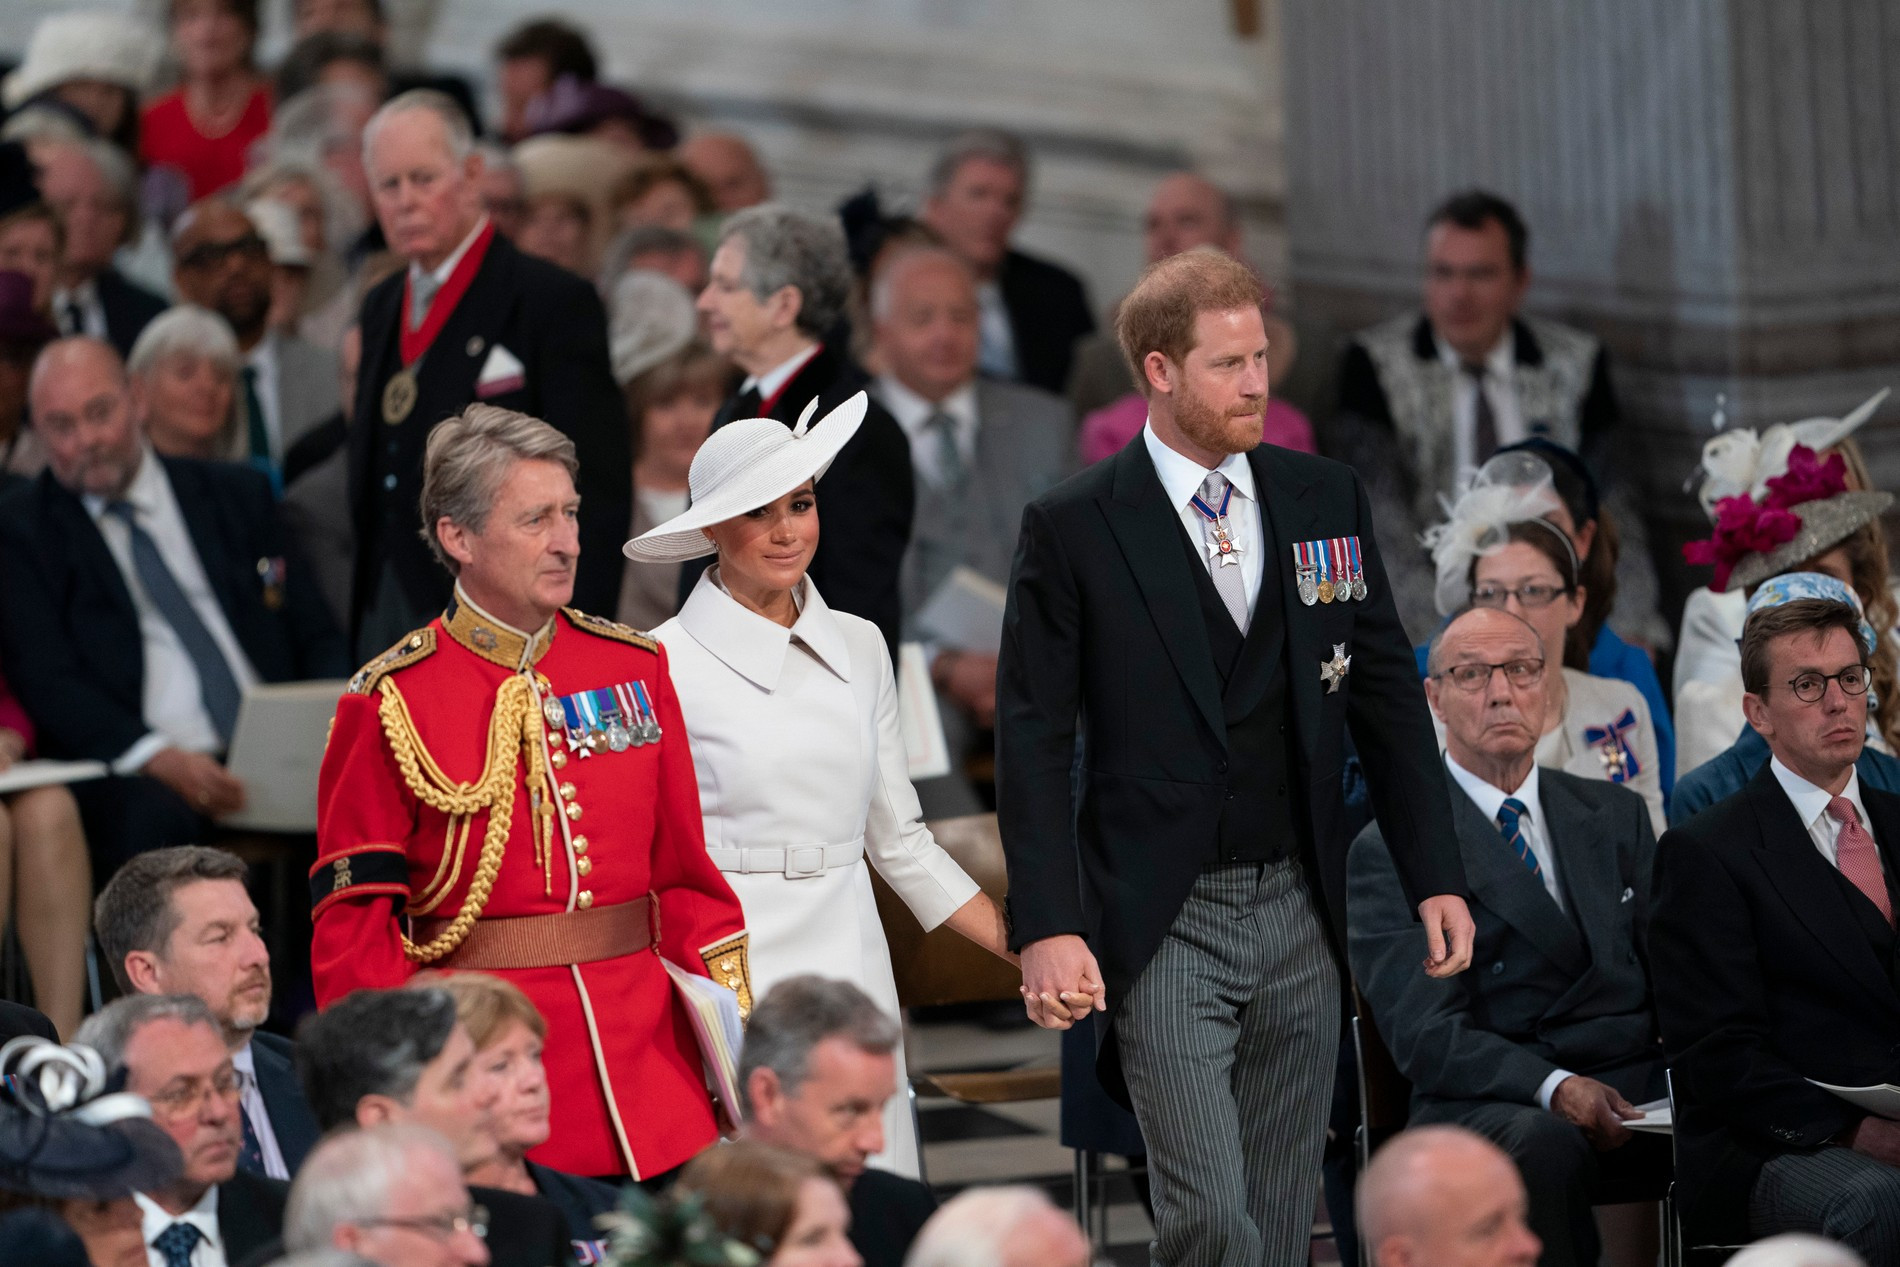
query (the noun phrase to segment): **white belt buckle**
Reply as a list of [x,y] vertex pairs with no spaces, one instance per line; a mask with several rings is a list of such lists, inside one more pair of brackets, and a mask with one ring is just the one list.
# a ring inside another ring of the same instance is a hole
[[786,848],[785,852],[784,875],[788,878],[806,878],[822,874],[825,870],[825,847],[820,844]]

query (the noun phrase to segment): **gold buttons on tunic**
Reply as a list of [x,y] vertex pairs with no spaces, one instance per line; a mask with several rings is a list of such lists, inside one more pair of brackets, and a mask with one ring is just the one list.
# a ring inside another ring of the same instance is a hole
[[579,855],[585,855],[588,849],[589,843],[584,835],[577,835],[572,838],[572,846],[575,853]]
[[582,815],[582,806],[577,803],[570,802],[566,807],[566,811],[567,815],[571,821],[578,821]]
[[590,909],[594,899],[591,890],[581,890],[577,897],[577,907],[582,910]]
[[565,752],[556,749],[551,752],[550,759],[550,763],[554,769],[558,770],[564,768],[568,760]]
[[589,876],[593,868],[593,864],[591,859],[586,857],[580,857],[576,863],[576,869],[579,875],[583,877]]
[[577,790],[574,784],[570,782],[563,782],[559,788],[559,793],[562,799],[566,801],[573,801],[577,795]]

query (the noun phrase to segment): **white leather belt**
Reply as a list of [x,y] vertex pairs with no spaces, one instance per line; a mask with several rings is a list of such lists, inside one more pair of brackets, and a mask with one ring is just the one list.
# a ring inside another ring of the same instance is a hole
[[708,855],[720,871],[743,874],[781,873],[789,879],[807,878],[856,863],[864,856],[864,843],[861,837],[850,842],[838,844],[774,847],[708,848]]

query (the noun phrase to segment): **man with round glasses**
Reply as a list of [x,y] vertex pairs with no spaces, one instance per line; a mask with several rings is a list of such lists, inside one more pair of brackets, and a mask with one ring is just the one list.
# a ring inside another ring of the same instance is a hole
[[1633,1134],[1638,1105],[1663,1097],[1665,1087],[1650,984],[1642,947],[1655,845],[1644,800],[1628,788],[1535,764],[1551,689],[1539,631],[1503,606],[1479,606],[1453,619],[1430,647],[1426,695],[1444,730],[1445,764],[1476,931],[1472,971],[1459,980],[1436,980],[1416,972],[1416,927],[1379,827],[1372,824],[1355,840],[1348,862],[1348,923],[1351,966],[1380,1034],[1412,1085],[1411,1124],[1457,1124],[1484,1134],[1510,1154],[1523,1174],[1529,1198],[1528,1224],[1543,1242],[1543,1264],[1595,1264],[1601,1251],[1593,1204],[1656,1199],[1667,1184],[1670,1159],[1665,1136]]
[[1862,783],[1855,767],[1866,739],[1870,699],[1867,645],[1857,611],[1844,602],[1806,597],[1751,614],[1741,639],[1744,714],[1774,755],[1744,788],[1666,833],[1659,849],[1656,910],[1649,937],[1657,986],[1657,1008],[1675,1085],[1680,1214],[1690,1242],[1730,1244],[1783,1232],[1816,1232],[1844,1243],[1870,1262],[1900,1262],[1900,1124],[1874,1115],[1817,1084],[1854,1088],[1900,1081],[1900,940],[1894,932],[1896,846],[1900,844],[1900,798]]

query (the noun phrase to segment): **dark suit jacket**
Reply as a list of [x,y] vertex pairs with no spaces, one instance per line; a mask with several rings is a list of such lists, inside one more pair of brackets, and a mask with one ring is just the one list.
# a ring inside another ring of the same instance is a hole
[[476,400],[476,382],[494,347],[505,347],[526,369],[522,387],[485,398],[485,402],[543,418],[574,440],[579,461],[581,555],[573,603],[585,611],[613,614],[624,563],[620,550],[631,516],[631,442],[623,399],[610,371],[605,310],[592,285],[564,270],[518,251],[506,238],[496,234],[472,282],[420,364],[417,403],[404,421],[393,427],[383,421],[381,403],[386,383],[402,367],[398,343],[405,274],[399,271],[366,294],[362,310],[362,362],[349,437],[351,510],[356,529],[356,562],[351,634],[359,628],[384,559],[388,560],[418,618],[427,619],[444,608],[453,587],[448,573],[436,563],[418,532],[424,443],[433,426]]
[[260,1251],[281,1241],[289,1183],[238,1172],[229,1180],[219,1186],[217,1215],[227,1264],[241,1264],[251,1259]]
[[[1864,1114],[1806,1079],[1854,1087],[1900,1080],[1900,1005],[1894,935],[1874,907],[1818,852],[1771,768],[1763,767],[1741,792],[1666,832],[1659,846],[1655,906],[1649,937],[1659,1019],[1674,1081],[1680,1203],[1686,1229],[1697,1240],[1746,1242],[1748,1199],[1763,1163],[1780,1153],[1816,1149],[1855,1127]],[[1900,867],[1900,797],[1861,784],[1860,793],[1893,890]]]
[[57,1032],[50,1019],[36,1009],[15,1002],[0,1000],[0,1046],[17,1037],[30,1036],[41,1037],[53,1042],[59,1041]]
[[[1278,774],[1229,767],[1226,722],[1248,716],[1270,684],[1273,665],[1250,636],[1223,695],[1190,565],[1185,531],[1155,473],[1146,445],[1138,440],[1035,500],[1025,512],[1008,601],[998,675],[998,808],[1008,867],[1012,949],[1055,934],[1086,936],[1107,980],[1109,1021],[1168,929],[1202,869],[1215,858],[1217,827],[1230,782]],[[1264,444],[1248,454],[1262,502],[1264,549],[1289,564],[1294,543],[1358,534],[1368,583],[1368,600],[1304,606],[1290,565],[1267,571],[1284,582],[1262,590],[1251,631],[1284,628],[1290,792],[1308,876],[1316,878],[1334,949],[1344,959],[1346,835],[1341,777],[1348,723],[1410,902],[1466,891],[1435,741],[1409,645],[1391,602],[1362,490],[1349,467]],[[1346,685],[1326,693],[1319,671],[1338,646],[1352,657]],[[1104,1086],[1121,1095],[1118,1065],[1103,1063]],[[1082,743],[1078,806],[1072,791],[1078,733]]]
[[[877,623],[895,657],[902,617],[898,578],[912,527],[915,493],[908,439],[887,410],[873,398],[857,434],[847,443],[817,486],[822,532],[809,574],[829,606]],[[768,416],[794,425],[807,404],[817,399],[814,423],[867,385],[868,379],[841,348],[827,343],[784,387]],[[682,568],[681,605],[710,560],[692,560]],[[714,420],[714,431],[733,419],[739,397],[729,398]]]
[[94,279],[94,283],[105,318],[108,340],[123,357],[129,356],[132,347],[145,326],[170,306],[167,300],[129,280],[114,267],[108,267]]
[[1082,281],[1063,266],[1011,249],[998,270],[997,281],[1008,312],[1017,360],[1020,381],[1058,394],[1066,390],[1077,341],[1094,331],[1096,323]]
[[252,1034],[251,1049],[259,1087],[274,1135],[288,1170],[294,1177],[321,1134],[295,1072],[292,1042],[280,1036],[259,1031]]
[[851,1213],[850,1239],[867,1267],[901,1267],[919,1231],[939,1205],[926,1184],[876,1168],[865,1170],[853,1183],[848,1196]]
[[1376,823],[1363,830],[1350,852],[1348,902],[1350,956],[1355,979],[1398,1066],[1412,1083],[1415,1100],[1494,1100],[1533,1105],[1542,1082],[1558,1068],[1593,1077],[1645,1062],[1659,1081],[1661,1056],[1644,948],[1655,845],[1642,798],[1622,786],[1540,769],[1538,794],[1551,839],[1544,865],[1555,867],[1566,906],[1560,908],[1463,789],[1447,779],[1476,929],[1473,968],[1454,978],[1436,981],[1420,971],[1416,922]]
[[[574,1263],[559,1209],[548,1200],[490,1188],[470,1187],[471,1202],[486,1208],[490,1214],[486,1242],[492,1267],[567,1267]],[[283,1196],[278,1197],[270,1238],[260,1241],[248,1239],[242,1253],[234,1252],[227,1243],[227,1261],[235,1267],[267,1267],[284,1256],[281,1235]],[[245,1180],[287,1190],[287,1186],[268,1180],[257,1180],[240,1173],[233,1182]],[[221,1227],[225,1195],[221,1190],[220,1201]]]
[[[79,498],[54,481],[50,471],[0,500],[0,657],[7,665],[9,682],[39,729],[40,749],[48,756],[112,761],[144,735],[142,642],[133,601],[103,537]],[[349,667],[344,645],[298,552],[283,531],[267,478],[247,465],[160,457],[196,550],[232,632],[262,680],[271,682],[346,675]],[[284,565],[282,596],[274,608],[259,568],[279,559]]]
[[[555,1170],[530,1161],[525,1164],[539,1195],[554,1205],[562,1215],[569,1236],[576,1248],[576,1258],[581,1259],[580,1246],[598,1246],[607,1239],[607,1233],[595,1225],[594,1218],[617,1208],[619,1189],[601,1180]],[[592,1251],[591,1262],[598,1252]]]

